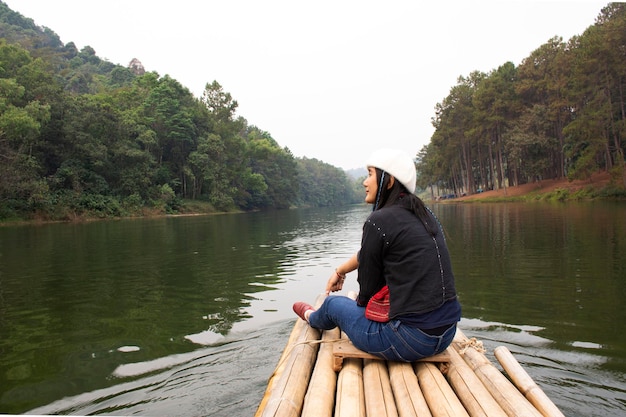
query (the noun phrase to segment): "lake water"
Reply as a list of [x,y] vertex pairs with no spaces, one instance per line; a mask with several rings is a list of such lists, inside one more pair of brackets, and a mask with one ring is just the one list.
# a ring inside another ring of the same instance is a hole
[[[295,321],[290,305],[297,300],[313,302],[336,266],[358,249],[362,224],[370,211],[365,205],[338,209],[312,209],[243,214],[0,227],[0,413],[214,416],[253,416]],[[462,328],[466,335],[483,340],[490,353],[497,345],[505,345],[567,416],[623,416],[626,412],[626,266],[626,204],[599,202],[570,204],[439,204],[432,207],[445,227],[463,310]],[[357,290],[356,273],[351,273],[343,290]]]

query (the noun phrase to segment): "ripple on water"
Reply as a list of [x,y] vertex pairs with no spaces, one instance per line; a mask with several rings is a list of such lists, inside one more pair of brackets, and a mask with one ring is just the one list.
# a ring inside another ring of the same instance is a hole
[[533,334],[543,329],[539,327],[488,322],[477,319],[463,319],[459,326],[468,337],[475,337],[484,343],[489,359],[501,369],[492,351],[498,346],[506,346],[522,366],[539,386],[565,415],[585,417],[592,416],[623,416],[626,403],[626,382],[623,374],[605,370],[603,366],[610,360],[599,352],[599,344],[576,342],[570,343],[571,349],[567,350],[550,340]]
[[253,415],[263,395],[268,379],[273,371],[293,326],[293,320],[284,320],[267,326],[263,329],[229,335],[217,345],[202,347],[192,352],[168,356],[151,361],[122,365],[114,371],[111,378],[120,382],[110,387],[60,400],[46,406],[31,410],[27,414],[104,414],[113,415],[154,414],[156,409],[160,415],[235,416]]

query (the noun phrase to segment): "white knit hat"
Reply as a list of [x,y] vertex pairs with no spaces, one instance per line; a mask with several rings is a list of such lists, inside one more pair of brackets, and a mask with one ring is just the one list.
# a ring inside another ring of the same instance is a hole
[[402,151],[393,149],[381,149],[376,151],[370,156],[366,162],[366,166],[378,168],[386,172],[396,178],[401,184],[405,186],[410,193],[414,193],[416,186],[416,168],[412,157],[408,154]]

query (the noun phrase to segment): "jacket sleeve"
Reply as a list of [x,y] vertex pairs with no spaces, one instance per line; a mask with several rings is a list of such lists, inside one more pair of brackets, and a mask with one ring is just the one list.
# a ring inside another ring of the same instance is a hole
[[378,231],[376,224],[372,219],[368,219],[364,225],[361,246],[359,253],[358,282],[359,282],[359,293],[356,300],[358,305],[365,306],[371,297],[385,285],[383,262],[383,256],[384,242]]

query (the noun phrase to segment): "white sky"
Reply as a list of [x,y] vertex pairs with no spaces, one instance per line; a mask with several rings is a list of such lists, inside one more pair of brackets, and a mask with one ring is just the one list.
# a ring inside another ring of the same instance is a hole
[[212,0],[2,0],[12,9],[57,33],[64,43],[73,41],[80,50],[87,45],[93,47],[99,57],[126,66],[134,58],[138,58],[147,70],[169,75],[200,97],[206,84],[216,80],[239,104],[237,115],[270,134],[283,147],[288,147],[295,156],[313,158],[347,169],[362,167],[367,156],[378,147],[396,147],[415,154],[430,141],[434,129],[431,124],[435,106],[445,98],[460,76],[476,70],[488,72],[510,60],[516,65],[555,35],[567,40],[591,26],[607,1],[422,1],[412,0],[380,1]]

